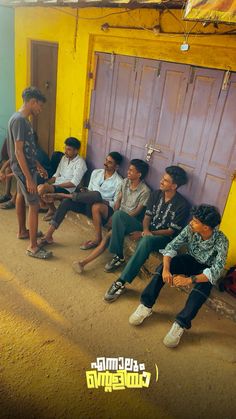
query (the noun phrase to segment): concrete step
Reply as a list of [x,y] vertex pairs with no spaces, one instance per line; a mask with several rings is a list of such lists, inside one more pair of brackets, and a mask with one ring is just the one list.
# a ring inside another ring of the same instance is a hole
[[[236,322],[236,299],[232,296],[226,292],[220,292],[218,288],[214,287],[211,293],[211,295],[205,304],[214,310],[219,314]],[[158,253],[152,253],[149,258],[143,266],[140,271],[138,276],[147,284],[154,272],[156,268],[160,263],[162,259],[161,255]],[[73,212],[69,212],[66,217],[70,221],[77,225],[88,233],[88,238],[93,238],[93,223],[89,218],[82,214],[77,214]],[[136,246],[136,243],[132,241],[127,237],[125,240],[125,253],[126,257],[130,257],[134,251]],[[182,287],[180,288],[176,288],[179,293],[179,291],[189,293],[192,287]],[[104,234],[106,234],[106,229],[104,229]]]

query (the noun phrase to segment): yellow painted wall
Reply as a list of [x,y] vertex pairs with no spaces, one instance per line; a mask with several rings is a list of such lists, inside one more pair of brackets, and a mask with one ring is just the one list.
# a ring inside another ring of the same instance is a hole
[[[200,23],[196,24],[192,22],[188,23],[181,21],[181,11],[161,13],[156,10],[139,9],[131,11],[120,9],[104,9],[94,8],[77,10],[68,8],[17,8],[15,15],[15,47],[16,91],[16,106],[19,107],[21,100],[21,92],[30,82],[30,40],[37,40],[59,43],[57,86],[55,135],[55,149],[62,149],[64,139],[71,134],[82,140],[82,155],[86,154],[87,131],[84,127],[84,121],[89,117],[90,95],[92,81],[88,81],[88,73],[93,67],[93,61],[94,51],[98,51],[164,60],[201,66],[236,71],[236,37],[231,35],[209,35],[209,31],[224,32],[232,28],[227,26],[220,26],[219,31],[211,25],[204,29]],[[222,223],[222,228],[230,239],[229,264],[236,263],[236,229],[233,222],[236,212],[236,181],[233,182]],[[107,22],[111,26],[135,27],[140,29],[111,28],[107,32],[101,31],[101,25]],[[190,46],[189,52],[180,52],[180,46],[186,38]],[[163,33],[156,35],[149,29],[160,23]],[[201,36],[191,33],[204,30],[205,35]],[[78,12],[78,21],[76,18]]]

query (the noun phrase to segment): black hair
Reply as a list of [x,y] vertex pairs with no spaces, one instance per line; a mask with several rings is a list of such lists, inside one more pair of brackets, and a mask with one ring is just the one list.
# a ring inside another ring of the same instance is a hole
[[35,99],[38,101],[45,103],[46,101],[46,97],[42,94],[40,90],[35,87],[31,86],[32,87],[27,87],[22,93],[22,98],[24,102],[28,102],[31,99]]
[[141,177],[140,178],[141,180],[144,179],[147,174],[149,169],[149,165],[144,161],[140,159],[132,159],[129,164],[134,166],[135,167],[137,171],[141,173]]
[[69,137],[65,140],[64,144],[68,146],[74,148],[78,150],[80,149],[81,143],[77,138],[73,137]]
[[114,152],[110,152],[108,155],[115,161],[117,165],[120,165],[123,159],[122,155],[118,152],[112,151]]
[[168,175],[172,177],[173,183],[177,184],[177,188],[187,183],[188,181],[187,173],[186,173],[184,169],[178,166],[170,166],[165,169],[165,170]]
[[209,205],[205,204],[201,204],[201,205],[193,207],[191,211],[192,216],[193,216],[202,223],[212,228],[214,228],[220,224],[221,220],[221,216],[218,209],[216,207]]

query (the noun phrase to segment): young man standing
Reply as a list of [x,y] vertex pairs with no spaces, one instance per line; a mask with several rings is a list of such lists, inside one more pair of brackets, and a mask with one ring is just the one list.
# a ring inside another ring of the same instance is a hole
[[189,212],[189,204],[185,198],[177,192],[177,188],[187,183],[187,176],[185,171],[181,168],[177,166],[170,166],[165,169],[165,173],[160,182],[160,189],[151,193],[148,203],[144,219],[142,225],[138,220],[134,219],[127,214],[121,211],[115,213],[112,219],[112,236],[109,247],[110,252],[115,254],[114,258],[105,267],[105,271],[109,272],[113,271],[125,263],[123,255],[123,246],[125,235],[129,234],[135,240],[140,240],[134,253],[120,276],[111,286],[106,293],[104,299],[108,302],[114,302],[125,290],[125,282],[131,283],[152,251],[158,251],[166,246],[169,241],[180,232],[186,223]]
[[[157,268],[156,273],[149,284],[142,293],[141,298],[141,303],[136,310],[130,317],[129,322],[133,325],[139,325],[148,317],[152,314],[152,308],[162,288],[165,284],[178,287],[191,285],[195,285],[190,294],[184,307],[176,317],[176,319],[169,332],[165,337],[163,341],[164,345],[168,347],[173,348],[177,346],[185,329],[191,329],[191,322],[196,316],[201,307],[210,294],[212,287],[221,276],[226,262],[228,247],[228,240],[224,234],[216,228],[221,223],[221,217],[218,211],[215,207],[208,205],[200,205],[192,210],[193,217],[188,226],[184,228],[182,232],[161,251],[164,255],[162,264]],[[187,246],[187,254],[177,255],[177,250],[183,245]]]
[[[17,181],[17,187],[16,210],[18,219],[19,229],[18,238],[22,239],[30,237],[30,244],[27,250],[27,255],[42,259],[50,257],[52,253],[38,247],[37,242],[38,218],[39,198],[37,192],[37,170],[43,176],[47,176],[46,172],[36,159],[36,148],[33,130],[29,118],[33,116],[38,116],[46,100],[42,93],[34,87],[29,87],[22,92],[23,104],[19,111],[13,114],[8,123],[8,129],[7,144],[10,161],[10,165],[13,173]],[[28,222],[29,232],[26,228],[26,201],[29,206]]]
[[[78,186],[87,170],[86,164],[83,158],[81,158],[78,154],[81,144],[79,140],[73,137],[70,137],[65,140],[65,154],[62,158],[59,164],[55,174],[47,182],[43,184],[38,186],[38,191],[39,195],[44,203],[44,195],[50,193],[60,193],[69,194],[74,192],[77,186]],[[52,202],[45,202],[49,208],[48,212],[43,219],[46,221],[50,221],[56,210],[54,203],[52,198]]]

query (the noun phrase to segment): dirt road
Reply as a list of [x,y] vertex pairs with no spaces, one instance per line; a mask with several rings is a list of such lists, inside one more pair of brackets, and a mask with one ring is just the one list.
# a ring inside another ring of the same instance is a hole
[[[136,279],[129,291],[116,302],[110,305],[103,302],[104,292],[117,275],[104,273],[103,266],[110,256],[106,253],[80,276],[72,271],[71,264],[83,251],[79,250],[79,243],[87,238],[85,231],[66,220],[55,236],[56,243],[53,247],[55,257],[49,261],[35,260],[24,255],[27,242],[16,239],[16,225],[15,210],[0,212],[0,350],[0,418],[117,418],[213,418],[234,418],[236,409],[235,382],[236,353],[235,349],[236,337],[235,325],[232,321],[221,318],[213,311],[204,306],[190,331],[186,332],[179,347],[172,351],[164,347],[162,340],[174,320],[174,314],[183,306],[186,295],[172,288],[164,289],[154,314],[140,327],[130,327],[128,317],[138,305],[140,292],[144,286],[144,281]],[[131,357],[145,364],[146,368],[152,375],[150,387],[141,389],[127,389],[108,393],[101,389],[87,389],[85,374],[97,357]],[[159,381],[155,380],[155,363],[159,370]],[[40,220],[40,228],[45,231],[47,224]]]

